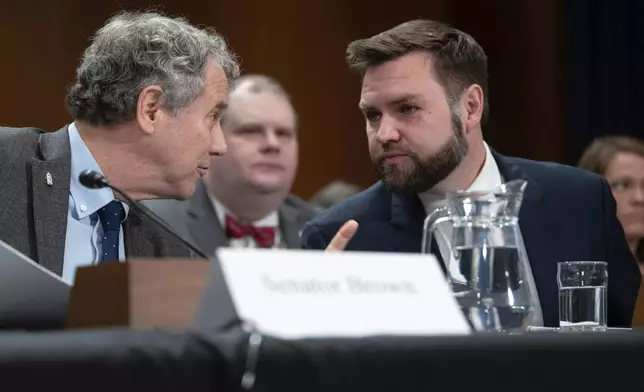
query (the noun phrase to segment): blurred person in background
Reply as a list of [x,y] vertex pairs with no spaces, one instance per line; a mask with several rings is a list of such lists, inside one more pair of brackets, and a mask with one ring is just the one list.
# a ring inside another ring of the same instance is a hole
[[634,138],[623,136],[609,136],[596,139],[586,148],[579,162],[579,167],[604,176],[610,185],[614,197],[617,203],[617,215],[624,229],[627,241],[640,266],[640,270],[644,273],[644,142]]
[[359,193],[362,189],[356,185],[340,180],[336,180],[323,187],[314,194],[309,201],[311,203],[315,206],[321,209],[326,209],[350,197]]
[[289,96],[283,87],[273,78],[262,75],[244,75],[237,80],[229,98],[229,106],[222,119],[222,127],[228,147],[225,156],[212,157],[209,172],[198,185],[194,195],[188,202],[158,203],[152,207],[175,228],[185,235],[206,254],[213,255],[218,247],[226,246],[248,248],[300,248],[300,234],[303,224],[315,216],[316,211],[312,206],[290,193],[298,165],[298,142],[297,117]]

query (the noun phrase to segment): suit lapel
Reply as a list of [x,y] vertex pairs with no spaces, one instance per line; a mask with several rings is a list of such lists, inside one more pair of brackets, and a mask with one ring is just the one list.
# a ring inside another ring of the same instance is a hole
[[393,193],[391,207],[391,224],[394,230],[393,235],[389,236],[389,240],[391,244],[392,251],[420,253],[421,249],[423,223],[426,215],[422,203],[417,195],[404,195]]
[[531,178],[522,170],[518,164],[514,163],[509,159],[493,152],[493,154],[500,172],[505,182],[521,179],[527,181],[527,185],[525,190],[521,208],[519,214],[519,219],[521,231],[523,235],[525,244],[529,255],[541,252],[541,249],[548,249],[548,243],[544,243],[542,239],[547,237],[548,214],[543,213],[544,194],[541,188],[537,182]]
[[39,145],[43,160],[34,158],[32,166],[32,201],[38,260],[39,264],[60,276],[63,269],[69,197],[71,154],[67,129],[66,127],[56,132],[42,134],[39,140]]
[[279,209],[279,217],[280,231],[284,237],[283,239],[289,249],[299,249],[301,245],[300,232],[301,226],[299,220],[299,212],[293,207],[288,205],[282,204]]
[[507,182],[520,179],[524,180],[528,183],[524,195],[524,201],[535,202],[540,202],[543,197],[543,192],[538,183],[524,172],[518,164],[514,163],[511,159],[501,155],[492,150],[492,154],[496,162],[504,182]]
[[225,232],[220,223],[211,201],[203,183],[199,181],[194,196],[190,199],[188,211],[189,220],[188,221],[188,229],[197,246],[208,255],[214,255],[216,248],[227,245],[228,241]]
[[139,257],[154,257],[158,252],[155,252],[155,246],[146,230],[141,218],[131,207],[128,216],[123,227],[124,233],[126,258]]

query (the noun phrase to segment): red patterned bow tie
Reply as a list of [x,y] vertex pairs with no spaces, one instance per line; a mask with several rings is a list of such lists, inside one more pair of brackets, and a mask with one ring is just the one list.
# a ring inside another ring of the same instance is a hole
[[259,247],[264,248],[272,248],[274,244],[276,231],[274,227],[257,227],[250,225],[246,225],[242,224],[231,216],[226,216],[226,231],[228,236],[234,238],[242,238],[246,236],[251,236]]

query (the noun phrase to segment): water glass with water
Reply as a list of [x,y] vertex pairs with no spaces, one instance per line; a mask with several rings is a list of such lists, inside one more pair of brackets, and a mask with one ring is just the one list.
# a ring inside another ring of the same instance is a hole
[[578,332],[593,331],[604,331],[607,327],[607,288],[608,278],[607,263],[600,261],[571,261],[558,263],[558,271],[557,278],[559,290],[559,317],[561,330]]

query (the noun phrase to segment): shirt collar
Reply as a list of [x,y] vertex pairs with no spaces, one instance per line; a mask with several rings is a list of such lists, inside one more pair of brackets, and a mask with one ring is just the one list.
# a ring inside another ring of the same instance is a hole
[[[484,145],[486,152],[484,164],[479,173],[471,185],[465,191],[485,191],[495,189],[503,183],[503,180],[497,164],[488,145],[484,141]],[[445,202],[444,196],[439,196],[428,191],[418,194],[427,212],[433,211],[441,202]]]
[[486,191],[495,189],[501,185],[503,181],[497,164],[488,145],[484,141],[484,145],[486,152],[485,162],[480,172],[468,189],[466,191]]
[[[84,186],[80,183],[79,178],[80,173],[85,170],[91,170],[104,174],[83,140],[74,122],[68,126],[68,132],[71,152],[70,193],[74,203],[74,210],[79,219],[85,218],[93,214],[110,202],[115,199],[113,191],[109,188],[91,189]],[[123,203],[127,217],[129,208],[127,204]]]

